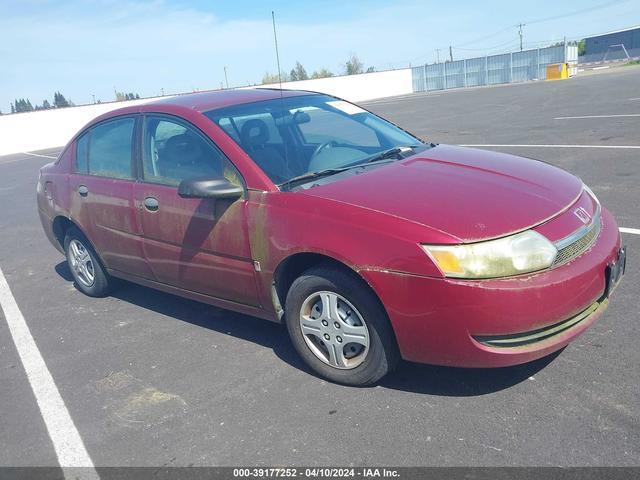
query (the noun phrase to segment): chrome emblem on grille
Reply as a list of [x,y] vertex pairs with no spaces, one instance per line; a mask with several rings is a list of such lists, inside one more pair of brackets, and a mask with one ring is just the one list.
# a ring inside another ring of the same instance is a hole
[[591,215],[582,207],[579,207],[573,211],[574,215],[579,219],[585,224],[589,223],[591,219]]

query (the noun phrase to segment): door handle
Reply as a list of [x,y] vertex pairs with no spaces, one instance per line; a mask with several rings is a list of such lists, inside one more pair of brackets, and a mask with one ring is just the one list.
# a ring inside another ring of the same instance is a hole
[[146,209],[153,212],[157,211],[159,207],[159,203],[157,199],[153,197],[146,197],[143,203]]
[[77,190],[80,196],[85,197],[88,195],[89,191],[88,187],[87,187],[84,185],[80,185]]

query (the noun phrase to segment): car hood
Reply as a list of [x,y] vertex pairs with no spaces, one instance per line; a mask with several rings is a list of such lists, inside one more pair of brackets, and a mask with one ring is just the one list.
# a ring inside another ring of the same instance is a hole
[[489,151],[445,145],[439,145],[405,159],[376,168],[357,171],[361,173],[304,190],[303,194],[341,202],[395,216],[439,230],[464,242],[499,237],[535,226],[553,217],[574,203],[582,191],[582,182],[576,177],[562,170],[540,161]]

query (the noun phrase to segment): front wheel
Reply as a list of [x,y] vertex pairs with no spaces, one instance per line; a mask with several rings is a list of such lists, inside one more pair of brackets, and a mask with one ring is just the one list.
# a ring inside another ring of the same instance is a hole
[[322,267],[309,270],[294,281],[287,295],[285,317],[288,331],[295,348],[308,366],[321,376],[338,383],[355,386],[363,386],[375,383],[395,367],[399,357],[391,326],[382,306],[371,290],[359,279],[352,275],[335,269]]

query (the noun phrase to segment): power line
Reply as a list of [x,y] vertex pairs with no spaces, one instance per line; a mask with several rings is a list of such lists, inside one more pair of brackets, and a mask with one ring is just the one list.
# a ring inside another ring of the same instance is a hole
[[461,44],[452,46],[455,48],[458,48],[491,38],[495,37],[496,36],[509,30],[511,30],[512,26],[507,27],[495,32],[482,37],[476,38],[478,39],[471,40]]
[[[542,23],[550,21],[579,15],[593,11],[609,7],[617,4],[629,2],[631,0],[615,0],[582,9],[569,12],[553,16],[536,19],[509,26],[489,34],[457,45],[453,45],[452,48],[456,49],[482,51],[490,50],[492,48],[486,48],[466,49],[462,47],[482,41],[499,35],[515,27],[519,29],[518,32],[521,44],[523,40],[523,34],[522,27],[533,24]],[[410,60],[410,62],[430,56],[428,54],[424,54]],[[522,45],[519,49],[522,50]]]
[[490,47],[480,48],[464,48],[454,47],[454,49],[466,51],[479,51],[481,52],[494,50],[502,48],[508,45],[518,44],[516,40],[511,39],[506,42]]
[[540,23],[569,17],[579,15],[593,11],[605,8],[617,4],[622,3],[626,3],[630,0],[616,0],[586,8],[580,10],[576,10],[568,13],[558,15],[534,20],[527,22],[527,24],[533,24]]

